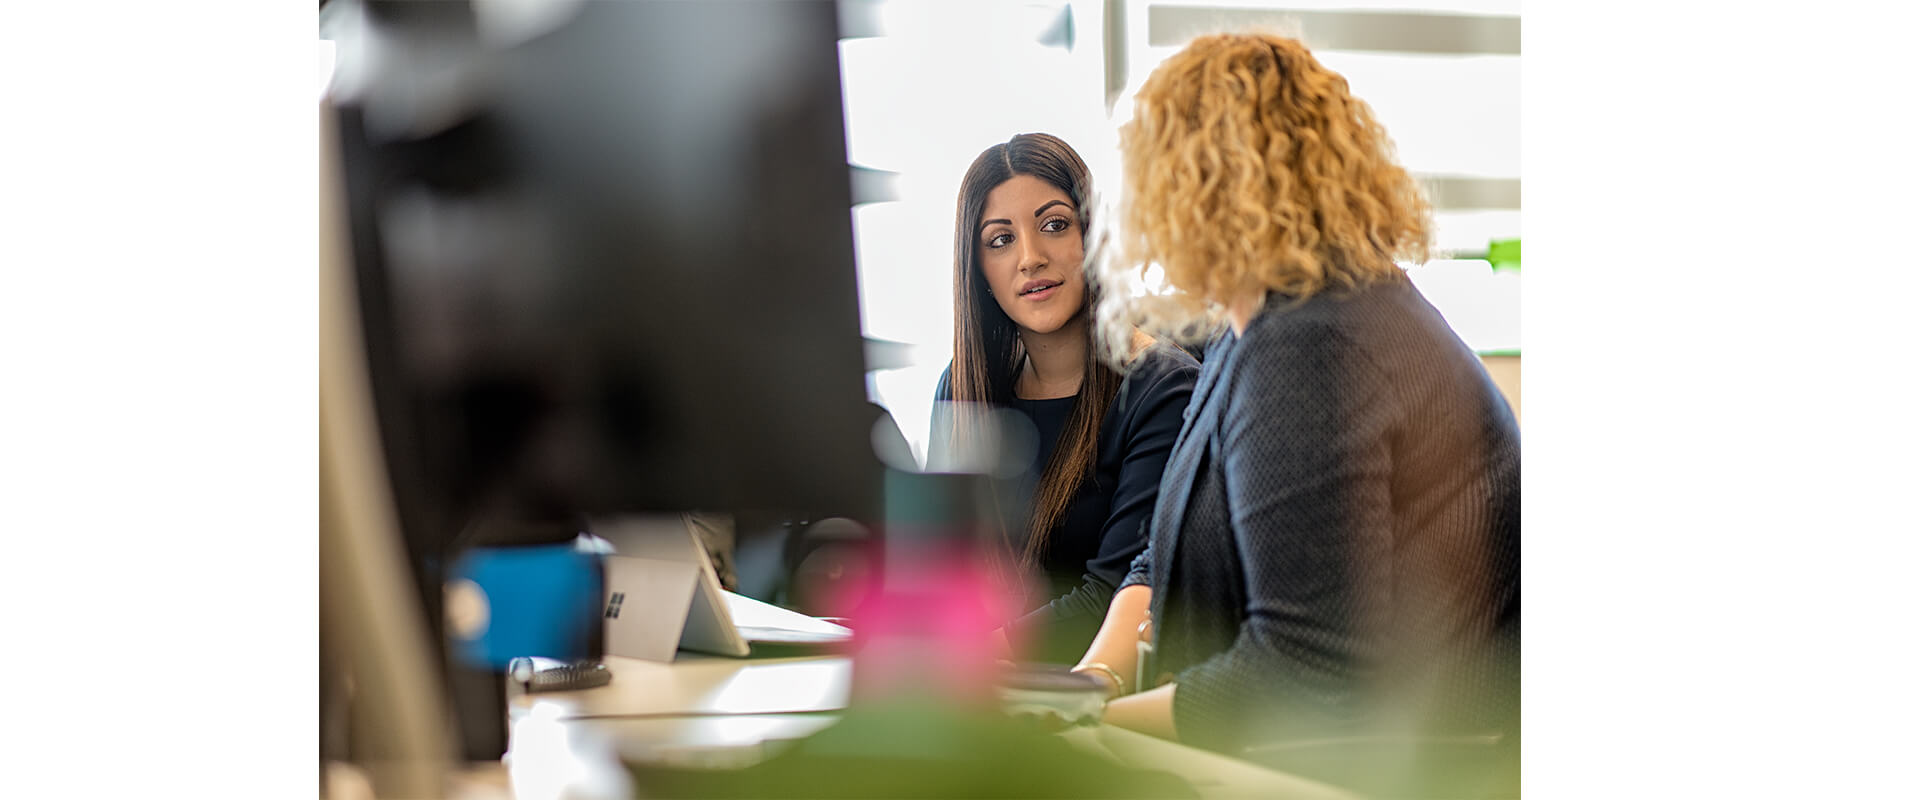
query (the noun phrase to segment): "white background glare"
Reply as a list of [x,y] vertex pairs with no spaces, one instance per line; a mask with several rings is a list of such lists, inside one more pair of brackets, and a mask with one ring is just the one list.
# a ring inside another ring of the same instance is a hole
[[[934,388],[951,355],[953,216],[959,182],[971,160],[987,147],[1024,132],[1050,132],[1070,142],[1092,168],[1096,185],[1112,186],[1117,163],[1116,125],[1130,114],[1126,99],[1160,61],[1180,48],[1147,44],[1149,8],[1182,6],[1287,11],[1360,11],[1519,16],[1519,3],[1501,0],[1430,0],[1418,3],[1299,0],[1282,4],[1244,0],[1130,0],[1124,3],[993,0],[977,3],[888,1],[872,5],[882,35],[840,42],[850,163],[898,175],[895,199],[859,205],[852,214],[864,335],[909,346],[910,365],[870,373],[869,395],[892,414],[917,458],[924,464]],[[1356,93],[1371,104],[1395,141],[1402,163],[1419,177],[1518,180],[1520,176],[1520,56],[1507,55],[1441,55],[1315,50],[1324,63],[1347,76]],[[1484,260],[1439,261],[1410,271],[1420,288],[1475,350],[1513,352],[1519,350],[1519,273],[1492,271]],[[1497,209],[1439,209],[1435,213],[1437,257],[1482,255],[1491,240],[1520,236],[1520,210]],[[1111,114],[1107,108],[1105,15],[1111,8],[1123,15],[1117,44],[1128,75]],[[1072,48],[1058,37],[1060,20],[1071,14]]]

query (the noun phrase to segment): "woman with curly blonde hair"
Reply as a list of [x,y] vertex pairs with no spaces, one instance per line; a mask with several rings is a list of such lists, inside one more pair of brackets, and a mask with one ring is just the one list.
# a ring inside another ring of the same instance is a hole
[[[1079,669],[1112,685],[1108,722],[1392,793],[1431,776],[1435,750],[1411,746],[1409,762],[1366,758],[1366,774],[1327,774],[1335,759],[1300,742],[1477,742],[1499,780],[1506,780],[1518,733],[1519,439],[1513,414],[1477,359],[1406,277],[1396,259],[1424,260],[1430,239],[1428,206],[1367,106],[1299,42],[1271,34],[1200,37],[1155,70],[1134,99],[1135,117],[1122,130],[1123,194],[1103,267],[1103,327],[1206,330],[1205,320],[1220,321],[1162,483],[1145,554],[1135,561]],[[1150,630],[1152,664],[1135,663],[1140,630]],[[1140,280],[1152,264],[1164,272],[1164,286],[1150,292]]]

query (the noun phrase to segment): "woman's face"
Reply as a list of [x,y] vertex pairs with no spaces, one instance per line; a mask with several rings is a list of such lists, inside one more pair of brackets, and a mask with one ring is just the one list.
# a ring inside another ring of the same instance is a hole
[[1076,317],[1085,302],[1086,288],[1082,265],[1084,245],[1077,211],[1068,195],[1048,182],[1032,176],[1018,174],[989,191],[975,245],[981,272],[997,303],[1023,332],[1045,334],[1057,331]]

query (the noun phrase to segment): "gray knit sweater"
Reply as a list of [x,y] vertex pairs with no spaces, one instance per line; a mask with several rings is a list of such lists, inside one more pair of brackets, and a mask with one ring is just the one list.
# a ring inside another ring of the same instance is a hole
[[1518,731],[1520,448],[1515,417],[1478,360],[1404,276],[1356,291],[1316,295],[1303,303],[1275,296],[1239,337],[1224,332],[1208,349],[1188,417],[1163,478],[1147,548],[1122,585],[1149,584],[1157,639],[1156,670],[1175,674],[1174,718],[1181,740],[1226,752],[1280,740],[1346,735]]

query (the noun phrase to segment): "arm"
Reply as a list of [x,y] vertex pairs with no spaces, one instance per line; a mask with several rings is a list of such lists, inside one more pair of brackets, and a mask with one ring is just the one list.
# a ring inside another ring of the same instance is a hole
[[1308,725],[1352,716],[1356,685],[1380,650],[1381,625],[1392,590],[1390,466],[1386,429],[1391,420],[1386,383],[1360,352],[1334,331],[1313,327],[1264,331],[1243,341],[1219,434],[1233,546],[1239,555],[1246,589],[1245,619],[1231,647],[1177,675],[1179,694],[1168,701],[1183,737],[1204,745],[1225,746],[1292,724]]
[[[1130,682],[1138,672],[1138,644],[1141,626],[1148,618],[1152,598],[1150,579],[1153,549],[1150,541],[1148,548],[1135,558],[1121,589],[1116,593],[1099,631],[1085,655],[1074,669],[1092,675],[1108,684],[1112,695],[1128,690],[1138,690],[1138,686],[1114,686],[1103,671],[1087,668],[1092,664],[1103,664]],[[1172,712],[1172,699],[1177,685],[1169,684],[1143,693],[1113,698],[1106,708],[1104,722],[1169,739],[1176,738]]]
[[1151,590],[1147,585],[1134,584],[1116,592],[1099,630],[1085,654],[1073,669],[1093,675],[1109,685],[1110,694],[1138,687],[1115,685],[1103,671],[1087,668],[1093,664],[1102,664],[1121,676],[1123,681],[1131,681],[1136,670],[1138,630],[1142,622],[1146,620],[1151,601]]
[[[1133,584],[1117,592],[1097,636],[1075,670],[1091,675],[1108,684],[1112,693],[1139,689],[1130,683],[1136,670],[1140,625],[1146,620],[1151,602],[1151,590],[1147,585]],[[1168,739],[1175,738],[1172,703],[1176,685],[1169,684],[1142,693],[1120,696],[1111,700],[1104,715],[1104,722]],[[1102,665],[1126,677],[1128,685],[1115,687],[1104,671],[1089,665]]]
[[1178,683],[1169,683],[1148,691],[1118,698],[1109,703],[1102,721],[1109,724],[1170,740],[1178,740],[1173,714],[1174,698]]

